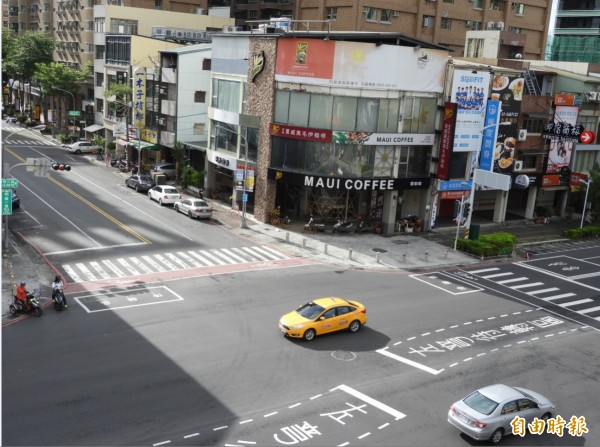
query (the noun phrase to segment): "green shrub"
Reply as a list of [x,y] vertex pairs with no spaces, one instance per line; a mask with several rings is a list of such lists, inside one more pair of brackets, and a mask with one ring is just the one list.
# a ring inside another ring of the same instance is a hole
[[545,205],[536,205],[534,209],[534,214],[535,212],[536,217],[543,217],[543,218],[547,217],[551,217],[554,213],[554,212],[553,208]]
[[62,134],[58,134],[57,136],[56,134],[56,139],[60,142],[64,144],[66,144],[70,142],[71,141],[71,137],[68,135]]
[[463,251],[479,256],[490,257],[488,256],[508,255],[512,253],[514,245],[516,241],[516,237],[509,233],[500,232],[480,236],[478,240],[462,239],[458,239],[457,244],[457,248]]
[[600,226],[586,226],[582,228],[575,228],[569,229],[564,232],[565,237],[572,239],[576,239],[588,237],[596,237],[600,236]]
[[185,166],[182,170],[180,181],[182,187],[185,188],[189,186],[192,186],[200,188],[204,187],[204,173],[195,169],[190,166]]

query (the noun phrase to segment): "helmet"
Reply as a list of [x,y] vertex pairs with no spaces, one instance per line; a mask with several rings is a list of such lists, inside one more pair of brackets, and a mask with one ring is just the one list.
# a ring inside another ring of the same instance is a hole
[[26,285],[26,282],[25,281],[21,281],[20,284],[21,285]]

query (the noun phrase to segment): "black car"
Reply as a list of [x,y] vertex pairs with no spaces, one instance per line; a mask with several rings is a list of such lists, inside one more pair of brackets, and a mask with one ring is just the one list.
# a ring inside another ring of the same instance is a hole
[[12,192],[12,208],[15,209],[20,208],[20,199],[14,190]]
[[154,181],[150,176],[146,175],[141,175],[135,174],[128,177],[125,181],[125,186],[133,188],[137,191],[147,191],[152,188],[156,185]]

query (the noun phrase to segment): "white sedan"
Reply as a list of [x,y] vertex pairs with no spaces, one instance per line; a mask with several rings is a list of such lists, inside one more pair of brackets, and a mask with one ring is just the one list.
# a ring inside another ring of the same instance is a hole
[[161,206],[165,204],[174,204],[182,198],[178,190],[174,187],[166,185],[160,185],[152,188],[148,191],[148,196],[150,200],[154,200],[158,202]]
[[80,154],[83,153],[97,153],[101,151],[101,148],[97,145],[92,144],[91,142],[85,141],[78,141],[69,145],[61,145],[70,153]]
[[186,199],[178,201],[174,204],[175,211],[184,213],[191,218],[203,218],[210,219],[212,216],[212,210],[206,201],[201,199],[191,198],[186,198]]

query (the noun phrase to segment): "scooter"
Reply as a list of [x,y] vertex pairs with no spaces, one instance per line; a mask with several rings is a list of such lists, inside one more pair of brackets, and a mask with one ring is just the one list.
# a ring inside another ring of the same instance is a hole
[[321,221],[314,218],[312,214],[311,214],[308,221],[305,225],[305,230],[309,230],[313,231],[324,232],[326,231],[325,223]]
[[61,287],[60,289],[58,289],[53,300],[54,304],[54,309],[57,311],[61,311],[64,309],[65,303],[65,299],[63,291]]
[[368,232],[372,233],[374,232],[374,228],[371,222],[370,221],[366,221],[361,217],[359,217],[358,223],[354,231],[357,233],[363,233]]
[[333,233],[339,232],[340,233],[348,233],[353,231],[355,227],[355,223],[351,221],[342,220],[338,220],[338,221],[333,227]]
[[29,310],[25,308],[20,300],[18,300],[16,296],[13,296],[12,302],[9,305],[9,311],[11,315],[24,314],[32,314],[39,318],[42,314],[42,309],[37,298],[32,294],[27,295],[27,300],[31,307]]

